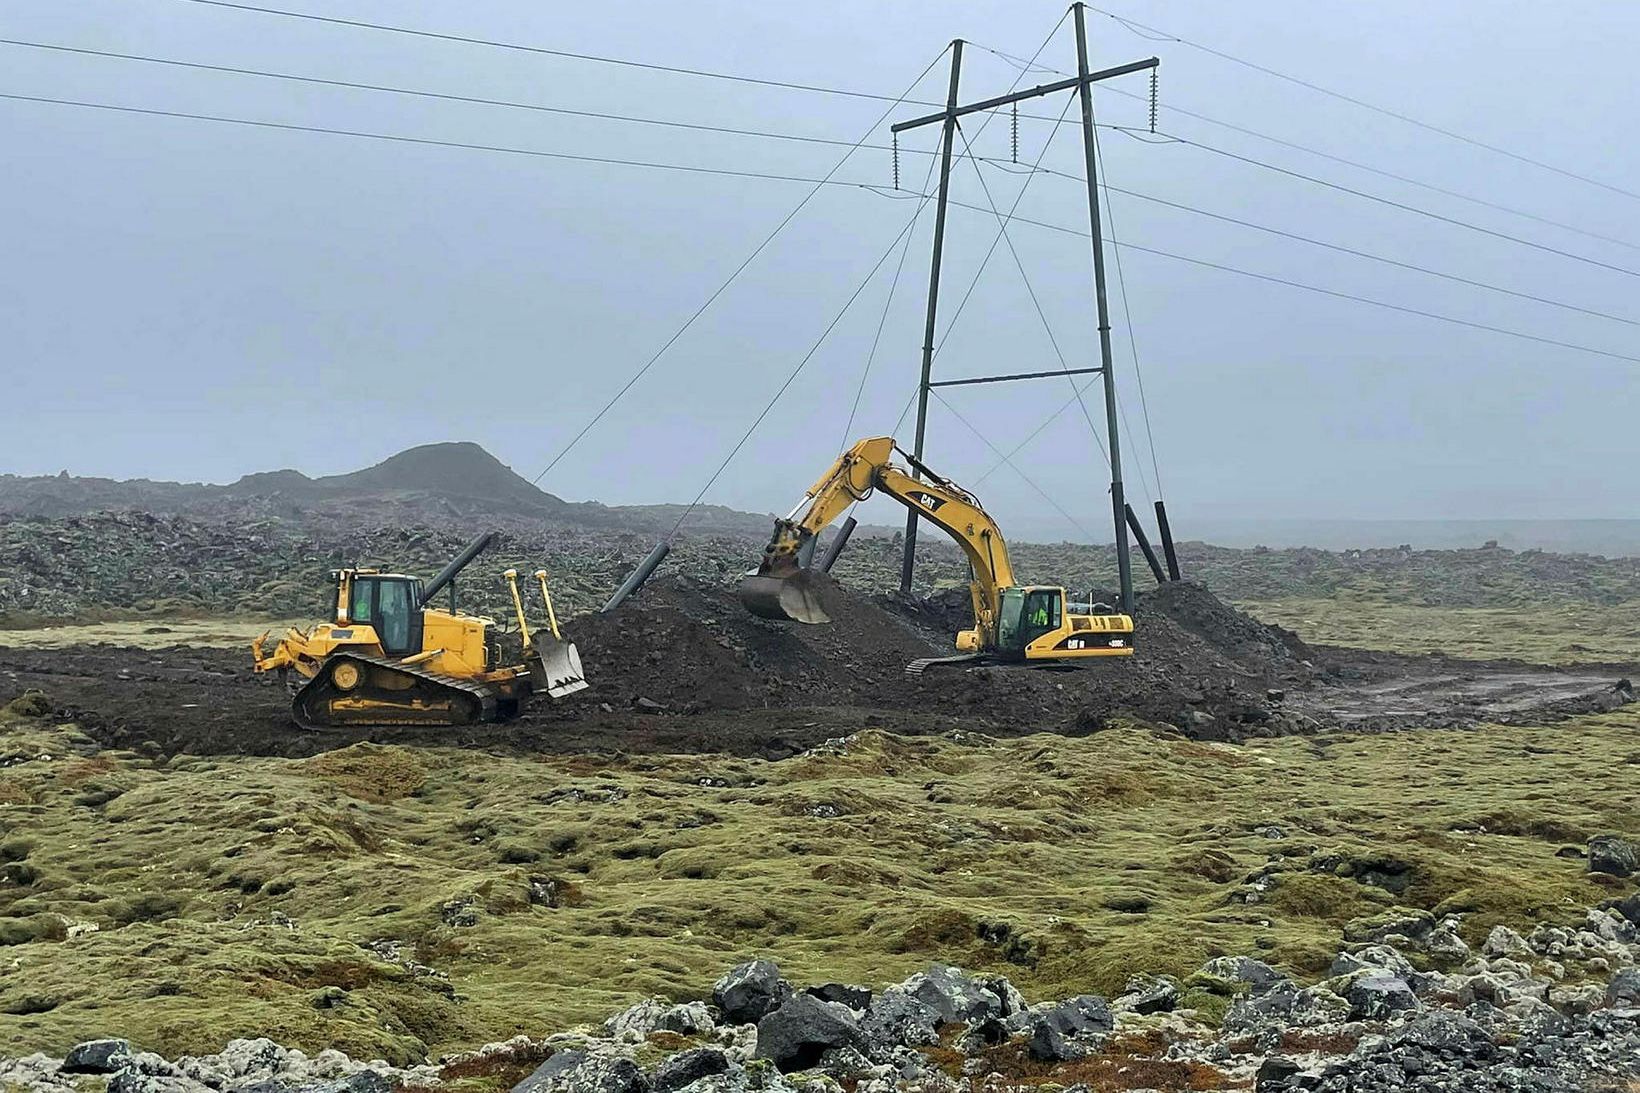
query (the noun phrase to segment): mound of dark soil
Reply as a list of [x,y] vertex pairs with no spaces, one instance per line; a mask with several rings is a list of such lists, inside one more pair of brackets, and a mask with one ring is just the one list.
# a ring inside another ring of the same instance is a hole
[[580,616],[566,626],[578,645],[591,687],[565,701],[536,700],[515,722],[458,729],[376,729],[334,734],[299,733],[288,724],[286,694],[274,679],[253,676],[244,651],[216,649],[137,650],[98,646],[59,651],[0,648],[0,704],[32,687],[54,699],[59,717],[76,722],[102,743],[155,754],[237,752],[304,756],[364,739],[561,751],[720,752],[777,757],[870,726],[913,735],[961,729],[1004,737],[1039,732],[1088,733],[1131,720],[1172,727],[1196,739],[1232,741],[1333,727],[1373,729],[1472,723],[1476,720],[1557,715],[1627,702],[1633,693],[1613,691],[1610,680],[1551,669],[1324,650],[1313,655],[1292,634],[1261,625],[1194,585],[1175,585],[1144,594],[1138,605],[1135,656],[1101,659],[1069,669],[939,668],[909,679],[903,669],[912,659],[951,652],[954,632],[972,621],[965,590],[922,601],[854,594],[826,583],[822,593],[833,622],[813,627],[750,617],[723,582],[673,576],[658,579],[612,614]]
[[613,613],[584,616],[573,621],[566,630],[579,647],[595,700],[615,706],[633,705],[644,699],[680,712],[810,705],[900,705],[900,693],[907,689],[903,668],[910,660],[945,652],[904,620],[825,580],[821,594],[834,621],[821,625],[774,622],[748,615],[729,586],[681,576],[654,579],[639,595]]
[[671,576],[654,581],[639,597],[610,615],[585,616],[569,626],[593,685],[588,696],[608,709],[636,708],[693,714],[715,709],[858,707],[877,709],[936,709],[982,720],[987,732],[1094,731],[1123,716],[1173,724],[1195,735],[1232,739],[1259,732],[1292,731],[1268,706],[1269,688],[1307,686],[1313,673],[1294,654],[1302,645],[1223,604],[1200,586],[1179,586],[1148,595],[1140,603],[1136,654],[1052,672],[1009,668],[933,668],[919,680],[906,677],[903,667],[912,659],[954,652],[953,635],[973,622],[968,591],[950,590],[928,598],[855,595],[826,581],[822,588],[832,623],[814,626],[769,621],[747,615],[728,586]]

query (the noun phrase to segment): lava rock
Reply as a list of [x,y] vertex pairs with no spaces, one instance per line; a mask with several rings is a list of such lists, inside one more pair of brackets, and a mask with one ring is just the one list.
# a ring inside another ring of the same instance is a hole
[[709,1034],[715,1030],[715,1025],[705,1005],[699,1002],[672,1004],[660,999],[648,999],[605,1021],[605,1029],[612,1035],[641,1039],[656,1031],[666,1031],[684,1035],[696,1035]]
[[1378,971],[1370,971],[1357,977],[1345,988],[1343,996],[1350,1006],[1350,1015],[1352,1020],[1382,1020],[1397,1012],[1418,1008],[1420,1004],[1412,989],[1403,978]]
[[394,1084],[373,1070],[365,1070],[343,1078],[305,1084],[297,1087],[290,1093],[393,1093]]
[[587,1051],[570,1049],[557,1052],[521,1082],[513,1087],[512,1093],[648,1093],[649,1084],[641,1069],[631,1059],[617,1055],[594,1055]]
[[852,1010],[839,1003],[827,1002],[809,995],[796,995],[758,1022],[757,1057],[770,1059],[781,1072],[807,1069],[815,1065],[828,1049],[860,1045],[863,1039],[861,1027]]
[[126,1069],[115,1073],[108,1081],[105,1093],[212,1093],[209,1087],[184,1077],[173,1075],[152,1075],[133,1069]]
[[76,1044],[64,1058],[61,1069],[66,1073],[113,1073],[124,1067],[132,1059],[133,1051],[130,1041],[122,1039],[99,1039]]
[[1287,981],[1286,977],[1261,961],[1243,956],[1217,957],[1203,965],[1197,974],[1215,980],[1247,984],[1251,993],[1256,995]]
[[884,990],[873,999],[861,1022],[862,1033],[869,1045],[883,1052],[898,1046],[925,1046],[938,1042],[938,1028],[942,1016],[934,1007],[908,993],[901,984]]
[[1589,839],[1587,845],[1588,859],[1587,870],[1592,873],[1601,873],[1619,877],[1628,877],[1640,869],[1640,850],[1627,840],[1615,835],[1600,835]]
[[1083,1040],[1092,1036],[1110,1032],[1114,1027],[1114,1018],[1105,1000],[1096,995],[1084,995],[1029,1012],[1027,1022],[1028,1032],[1027,1051],[1034,1060],[1048,1062],[1065,1061],[1080,1057],[1085,1053]]
[[713,1047],[701,1047],[678,1053],[665,1060],[655,1071],[652,1081],[652,1087],[655,1093],[673,1093],[703,1078],[726,1073],[730,1070],[732,1064],[725,1053]]
[[1142,1015],[1172,1011],[1177,1004],[1180,992],[1176,981],[1166,976],[1137,975],[1130,978],[1125,985],[1123,994],[1110,1002],[1112,1010]]
[[1608,905],[1610,909],[1615,910],[1631,923],[1640,926],[1640,892],[1636,892],[1620,900],[1611,901]]
[[792,997],[791,987],[780,975],[777,964],[767,960],[755,960],[735,967],[714,985],[713,1002],[725,1022],[732,1024],[754,1024],[778,1008]]
[[1530,959],[1534,956],[1531,946],[1518,932],[1506,926],[1499,925],[1492,929],[1483,943],[1482,950],[1483,954],[1489,957],[1512,957]]
[[868,1010],[872,1003],[873,992],[870,988],[836,983],[828,983],[804,988],[803,992],[824,1001],[838,1003],[862,1013]]
[[1255,1081],[1255,1093],[1268,1093],[1289,1088],[1289,1080],[1300,1073],[1301,1069],[1298,1064],[1290,1059],[1279,1056],[1270,1056],[1265,1059],[1256,1072]]
[[902,988],[912,997],[922,1002],[938,1013],[942,1023],[971,1023],[1004,1015],[1005,1004],[997,994],[982,983],[964,974],[960,969],[947,965],[934,965],[928,971],[914,975],[902,983]]

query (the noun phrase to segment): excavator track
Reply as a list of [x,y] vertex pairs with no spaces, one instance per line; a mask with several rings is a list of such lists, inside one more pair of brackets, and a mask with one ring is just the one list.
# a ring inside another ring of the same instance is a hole
[[495,685],[445,675],[383,658],[355,653],[338,653],[328,658],[321,670],[294,693],[290,716],[300,728],[320,732],[359,728],[406,726],[458,726],[496,720],[504,702],[511,703]]
[[912,661],[906,665],[905,672],[908,677],[919,678],[931,667],[967,667],[982,666],[990,661],[983,653],[965,653],[947,656],[920,658]]

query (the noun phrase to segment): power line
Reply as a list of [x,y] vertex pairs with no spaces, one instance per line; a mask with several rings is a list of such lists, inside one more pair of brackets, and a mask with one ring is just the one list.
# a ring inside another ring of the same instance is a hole
[[674,537],[692,512],[701,502],[707,493],[808,364],[900,243],[902,237],[908,237],[927,202],[926,196],[919,204],[913,215],[901,229],[811,346],[732,448],[678,519],[667,539]]
[[[1208,260],[1188,256],[1128,242],[1115,242],[1107,240],[1112,246],[1153,255],[1298,289],[1475,329],[1632,363],[1640,363],[1640,357],[1609,351],[1428,311],[1360,295],[1344,292]],[[1088,232],[1044,221],[1015,216],[1015,221],[1082,238],[1089,238]],[[949,204],[981,213],[989,213],[983,206],[952,200]]]
[[[1169,103],[1167,109],[1171,112],[1349,167],[1497,211],[1633,250],[1640,250],[1639,244],[1579,227],[1533,213],[1341,156],[1200,113]],[[1142,101],[1144,97],[1113,85],[1106,89],[1112,92]]]
[[[512,101],[425,91],[421,90],[304,76],[260,70],[200,63],[9,39],[0,39],[0,44],[37,48],[102,57],[261,77],[330,86],[334,86],[475,104],[497,106],[566,115],[753,137],[794,141],[855,148],[869,147],[887,151],[887,147],[829,138],[666,120],[602,112],[587,111]],[[815,180],[773,173],[702,168],[611,157],[600,157],[511,148],[501,146],[436,140],[315,126],[306,126],[179,111],[168,111],[48,97],[2,94],[0,98],[75,106],[139,114],[257,126],[298,131],[321,132],[364,138],[531,155],[563,159],[736,176],[810,182]],[[1181,138],[1172,138],[1179,142],[1333,188],[1372,200],[1384,202],[1491,234],[1516,242],[1637,276],[1635,272],[1589,259],[1482,228],[1413,207],[1343,187],[1203,144]],[[1180,208],[1277,234],[1285,234],[1292,238],[1403,266],[1436,276],[1444,276],[1480,287],[1485,287],[1556,306],[1598,315],[1628,323],[1632,321],[1603,313],[1477,282],[1454,276],[1336,246],[1227,217],[1180,205],[1174,205]],[[1132,193],[1130,195],[1165,204],[1170,203],[1142,194]],[[915,154],[937,154],[923,149],[907,149]],[[1068,178],[1074,177],[1037,166],[1041,170]],[[970,148],[970,157],[994,163],[990,157],[974,157]]]
[[[676,341],[694,324],[797,215],[846,163],[855,150],[851,148],[841,156],[826,175],[814,184],[801,200],[691,315],[597,412],[531,482],[537,482],[556,466],[643,376],[647,374]],[[909,94],[934,67],[945,52],[943,48],[907,87],[902,94]],[[900,104],[894,102],[860,137],[861,144]]]
[[[1170,101],[1166,106],[1170,112],[1346,166],[1552,227],[1634,250],[1640,250],[1639,244],[1583,228],[1345,157],[1182,107]],[[1148,101],[1148,96],[1111,84],[1103,90],[1143,103]],[[1003,51],[977,43],[969,43],[1017,66],[1022,60]],[[1071,74],[1062,70],[1038,65],[1042,70],[1067,77]],[[1039,115],[1025,114],[1020,117],[1041,121],[1051,120]],[[1120,128],[1101,124],[1101,128]]]
[[[853,425],[878,351],[885,326],[915,233],[906,232],[905,239],[874,335],[873,340],[851,407],[843,432],[840,450],[846,450],[850,444]],[[931,159],[921,191],[926,194],[937,161]],[[926,206],[926,196],[918,207],[918,215]]]
[[[1640,326],[1639,320],[1450,273],[1232,216],[1108,184],[1102,181],[1101,188],[1165,207],[1252,229],[1295,241],[1408,270],[1457,283],[1632,326]],[[1049,168],[1038,168],[1044,173],[1082,185],[1081,178],[1070,173]],[[994,168],[1014,173],[994,159],[985,162]]]
[[[286,131],[327,134],[415,145],[465,149],[562,160],[680,171],[688,173],[806,183],[818,188],[830,185],[869,191],[880,196],[919,199],[927,194],[888,194],[882,185],[835,179],[829,175],[819,178],[567,153],[312,126],[36,96],[0,92],[0,99],[71,106],[130,114],[204,121]],[[1255,278],[1488,331],[1626,361],[1640,362],[1637,358],[1401,306],[1233,267],[1127,243],[1114,245]],[[1087,238],[1086,232],[1015,215],[1012,220]],[[953,200],[952,205],[988,214],[984,207]]]
[[223,0],[182,0],[200,5],[416,37],[645,70],[778,88],[902,104],[908,101],[924,106],[924,101],[816,85],[760,78],[681,66],[665,65],[450,33],[440,32]]
[[1614,185],[1472,137],[1409,115],[1268,67],[1192,40],[1184,38],[1090,5],[1090,9],[1107,16],[1147,40],[1164,40],[1176,42],[1261,73],[1396,120],[1541,169],[1631,198],[1640,199],[1640,194]]
[[[1023,263],[1007,231],[1007,222],[998,209],[978,165],[975,161],[973,165],[990,209],[998,221],[1000,237],[1006,241],[1040,321],[1058,360],[1079,402],[1090,433],[1109,467],[1111,460],[1074,378],[1070,373],[1068,363],[1032,285]],[[959,123],[956,130],[962,137],[969,160],[974,160],[972,147]],[[1016,210],[1026,187],[1022,185],[1020,193],[1010,210],[1010,215]],[[1044,145],[1043,156],[1052,140],[1052,135]],[[1067,109],[1072,100],[1067,96]]]
[[[421,89],[302,75],[276,71],[190,61],[7,38],[0,38],[0,44],[108,59],[115,59],[201,71],[247,76],[313,85],[352,89],[468,104],[498,107],[597,120],[613,121],[694,131],[842,147],[857,147],[888,151],[891,146],[863,144],[845,139],[654,118],[611,112],[585,110],[512,100],[438,92]],[[912,154],[935,156],[936,152],[920,149],[902,149]]]
[[[884,185],[833,179],[829,174],[821,179],[775,173],[561,152],[337,128],[286,123],[183,111],[162,110],[90,101],[0,92],[0,99],[77,107],[119,113],[237,125],[284,131],[332,135],[405,144],[480,151],[580,162],[607,164],[712,175],[851,187],[875,191],[888,189]],[[906,199],[916,198],[917,194],[904,194]],[[851,153],[863,145],[850,146]]]
[[1004,453],[993,443],[965,416],[959,411],[936,388],[933,393],[945,407],[1012,470],[1068,521],[1092,542],[1095,537],[1083,524],[1067,511],[1053,497],[1012,461],[1011,457]]
[[[1608,263],[1478,225],[1416,206],[1345,186],[1200,142],[1170,134],[1161,134],[1167,139],[1158,143],[1179,143],[1270,171],[1370,201],[1406,211],[1483,234],[1629,276],[1640,277],[1640,271]],[[1117,127],[1119,131],[1132,134],[1126,127]]]
[[[190,3],[397,34],[682,75],[876,101],[901,101],[930,106],[944,105],[931,100],[895,99],[888,95],[819,85],[780,81],[680,66],[670,66],[523,44],[294,11],[225,0],[183,0]],[[1635,249],[1640,246],[1567,225],[1363,165],[1313,149],[1179,108],[1169,107],[1179,113],[1354,166],[1528,218]],[[1018,59],[989,47],[979,47],[1019,64]],[[1053,120],[1042,115],[1020,114],[1022,118],[1043,121]],[[1114,88],[1117,93],[1139,98],[1129,92]],[[1058,72],[1032,62],[1028,66]]]

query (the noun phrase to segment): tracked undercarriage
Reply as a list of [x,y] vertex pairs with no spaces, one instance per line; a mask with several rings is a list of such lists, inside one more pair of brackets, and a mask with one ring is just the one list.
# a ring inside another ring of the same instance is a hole
[[400,726],[460,726],[512,718],[537,691],[559,699],[587,687],[576,648],[561,637],[543,569],[536,572],[549,626],[532,637],[514,569],[504,575],[512,594],[524,650],[521,663],[499,664],[499,647],[488,640],[494,620],[460,612],[453,603],[448,611],[428,608],[428,598],[453,584],[454,576],[495,539],[493,533],[478,538],[425,587],[419,578],[367,569],[343,569],[332,574],[337,583],[335,620],[304,631],[291,629],[269,654],[264,654],[265,634],[252,645],[257,672],[279,671],[292,691],[291,718],[298,727],[315,731]]

